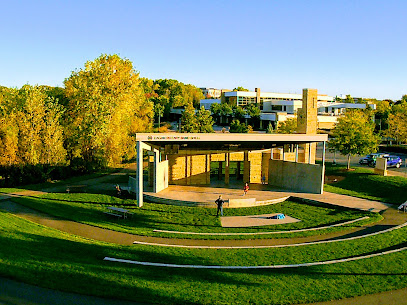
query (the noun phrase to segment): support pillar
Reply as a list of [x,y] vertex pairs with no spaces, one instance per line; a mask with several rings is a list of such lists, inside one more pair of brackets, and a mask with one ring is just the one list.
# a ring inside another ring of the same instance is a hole
[[296,144],[295,151],[295,162],[298,163],[298,148],[299,148],[298,144]]
[[225,156],[225,184],[228,185],[229,185],[230,181],[230,153],[226,153]]
[[249,153],[248,151],[244,151],[244,169],[243,178],[244,182],[246,182],[250,183],[250,168]]
[[241,162],[242,161],[237,161],[236,177],[237,180],[241,179],[240,178]]
[[210,175],[211,167],[210,169],[211,159],[211,155],[209,154],[207,154],[205,159],[206,165],[206,184],[210,185]]
[[136,194],[137,204],[138,208],[143,206],[143,152],[142,143],[141,141],[137,141],[136,145],[136,149],[137,153],[136,158],[137,167],[136,172]]
[[222,169],[223,161],[219,161],[218,166],[218,180],[222,180]]
[[156,149],[151,150],[153,151],[154,156],[153,163],[153,192],[156,193],[157,193],[157,184],[158,168],[158,164],[160,161],[159,151]]

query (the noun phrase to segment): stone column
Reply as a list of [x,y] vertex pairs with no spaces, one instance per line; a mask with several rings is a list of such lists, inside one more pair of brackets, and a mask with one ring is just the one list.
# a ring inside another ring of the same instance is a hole
[[142,142],[137,140],[136,144],[136,148],[137,152],[136,159],[137,166],[136,175],[136,196],[138,208],[143,206],[143,151]]
[[219,162],[218,165],[218,180],[221,180],[222,178],[222,169],[223,161],[217,161]]
[[244,170],[243,177],[244,183],[246,182],[250,183],[250,168],[249,153],[250,152],[246,151],[244,153]]
[[[318,95],[316,89],[303,89],[303,97],[302,108],[298,110],[298,122],[297,133],[308,134],[317,134],[317,103]],[[315,164],[316,147],[315,143],[303,144],[304,152],[304,163]]]
[[262,172],[261,176],[262,174],[261,180],[264,174],[265,177],[265,183],[268,183],[269,167],[269,160],[273,158],[271,158],[272,154],[270,149],[270,152],[263,152],[262,155]]
[[157,184],[158,168],[159,158],[159,151],[156,149],[152,149],[153,153],[154,153],[153,158],[154,156],[153,163],[153,192],[156,193],[157,193]]
[[229,185],[230,181],[230,153],[226,153],[225,158],[225,184],[228,185]]

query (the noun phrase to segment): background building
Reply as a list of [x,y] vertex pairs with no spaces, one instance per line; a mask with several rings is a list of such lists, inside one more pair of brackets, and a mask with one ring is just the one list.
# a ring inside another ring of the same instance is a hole
[[213,99],[220,98],[222,94],[223,93],[231,90],[227,89],[223,89],[209,88],[202,87],[200,89],[204,95],[206,99]]
[[[222,93],[221,99],[205,99],[200,101],[200,105],[209,110],[212,103],[227,103],[233,106],[238,106],[243,107],[249,104],[257,104],[261,111],[260,118],[260,126],[266,128],[270,122],[275,127],[281,122],[291,118],[295,118],[299,109],[302,107],[303,98],[302,94],[266,92],[262,92],[258,87],[253,91],[230,91]],[[366,104],[362,103],[353,103],[337,102],[333,96],[317,94],[317,128],[322,129],[329,130],[333,128],[339,116],[345,113],[346,109],[362,109],[366,108]],[[373,109],[375,110],[376,104],[368,104]]]

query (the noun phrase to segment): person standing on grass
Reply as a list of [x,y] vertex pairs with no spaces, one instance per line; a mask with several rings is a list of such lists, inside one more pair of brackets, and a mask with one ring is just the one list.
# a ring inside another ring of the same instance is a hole
[[219,216],[219,211],[222,217],[223,215],[223,208],[224,200],[222,199],[222,195],[219,195],[219,197],[215,202],[217,205],[217,216]]
[[244,197],[246,195],[249,189],[249,186],[247,182],[246,181],[244,188]]

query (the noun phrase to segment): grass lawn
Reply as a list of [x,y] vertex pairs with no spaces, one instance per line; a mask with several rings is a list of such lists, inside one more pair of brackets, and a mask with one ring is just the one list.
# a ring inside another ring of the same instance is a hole
[[[217,210],[209,208],[175,206],[150,203],[145,203],[142,208],[135,207],[135,201],[128,199],[122,199],[107,195],[100,194],[78,193],[69,194],[63,193],[49,193],[39,197],[31,197],[13,198],[12,200],[26,206],[57,216],[79,222],[123,232],[142,235],[179,238],[210,239],[242,239],[265,238],[279,238],[305,236],[320,234],[341,230],[348,230],[355,227],[383,219],[379,214],[331,206],[299,203],[292,201],[287,201],[273,205],[249,208],[225,209],[225,215],[232,216],[255,215],[273,213],[283,213],[301,220],[297,223],[247,228],[225,228],[221,227],[219,218],[215,216]],[[256,233],[309,228],[329,225],[359,218],[369,215],[370,219],[343,226],[314,231],[278,234],[228,236],[204,235],[187,235],[153,232],[154,229],[189,232],[225,233],[238,232]],[[106,206],[123,206],[135,215],[125,220],[119,220],[106,216],[102,211],[107,211]]]
[[[0,275],[32,284],[54,289],[104,297],[111,297],[147,303],[162,304],[291,304],[315,302],[367,294],[407,287],[407,261],[403,252],[346,263],[299,268],[227,271],[223,270],[179,269],[130,265],[103,261],[104,256],[160,263],[182,264],[251,266],[291,264],[330,260],[375,253],[407,245],[407,228],[351,241],[293,247],[258,249],[190,249],[139,245],[123,246],[94,241],[71,235],[27,221],[8,213],[0,211]],[[255,232],[316,227],[370,215],[373,222],[379,220],[381,215],[325,206],[302,204],[290,201],[274,205],[252,208],[226,209],[226,215],[248,215],[281,212],[300,219],[301,223],[256,228],[236,229],[221,228],[215,209],[171,206],[148,203],[142,208],[133,208],[134,201],[101,194],[74,194],[50,193],[38,198],[32,197],[12,198],[17,202],[54,215],[115,230],[140,234],[153,235],[152,229],[159,229],[200,232]],[[345,177],[332,185],[327,185],[324,190],[397,204],[404,201],[407,188],[407,179],[400,177],[382,177],[371,174],[371,170],[359,168],[348,172],[339,167],[327,167],[327,174]],[[129,207],[135,214],[133,218],[123,221],[109,218],[102,213],[108,205]],[[15,192],[17,189],[0,189],[0,192]],[[280,237],[292,236],[288,234]]]
[[115,297],[149,303],[161,304],[293,304],[342,298],[400,288],[407,286],[407,263],[404,253],[397,253],[379,257],[341,264],[277,270],[237,270],[233,271],[180,269],[140,266],[106,262],[102,260],[105,256],[155,262],[209,265],[264,265],[287,264],[326,260],[376,252],[407,243],[407,229],[401,229],[384,234],[352,241],[318,245],[272,249],[237,249],[233,250],[209,249],[187,249],[166,247],[136,246],[121,246],[93,241],[70,235],[26,221],[8,213],[0,212],[0,275],[40,286],[67,291],[106,297]]
[[348,171],[347,171],[345,166],[334,166],[327,164],[326,169],[326,176],[331,175],[341,177],[335,184],[325,184],[324,189],[325,191],[357,197],[380,201],[395,204],[400,204],[407,200],[407,178],[396,176],[389,176],[385,177],[374,174],[372,168],[362,168],[358,167]]

